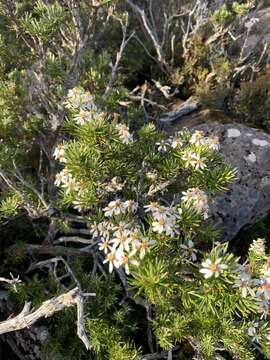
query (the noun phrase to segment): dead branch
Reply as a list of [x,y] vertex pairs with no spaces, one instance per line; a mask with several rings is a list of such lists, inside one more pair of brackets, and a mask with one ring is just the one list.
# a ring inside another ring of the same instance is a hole
[[192,36],[204,23],[206,19],[205,18],[204,14],[207,6],[206,2],[200,0],[196,0],[192,8],[188,13],[186,24],[184,20],[181,21],[181,27],[183,35],[182,36],[182,41],[183,55],[185,56],[188,50],[187,45],[187,44],[189,40]]
[[[84,235],[88,236],[92,234],[91,233],[89,229],[69,228],[66,232],[66,234],[71,235]],[[86,222],[85,220],[84,222]]]
[[192,96],[178,107],[177,109],[164,114],[158,119],[158,123],[163,124],[170,124],[175,121],[199,109],[199,99],[195,98]]
[[134,101],[138,101],[142,103],[142,101],[147,103],[152,106],[154,106],[162,110],[166,110],[168,109],[164,106],[160,104],[159,104],[156,102],[144,97],[145,96],[140,96],[128,95],[128,98]]
[[154,47],[157,54],[157,58],[159,63],[163,66],[165,70],[167,69],[168,65],[165,58],[161,44],[157,36],[157,32],[155,28],[152,27],[145,13],[145,11],[138,6],[131,0],[125,0],[126,2],[139,16],[148,35],[152,42]]
[[76,287],[68,292],[43,302],[41,306],[36,310],[31,309],[31,303],[29,302],[25,303],[24,307],[20,314],[14,317],[4,321],[0,323],[0,334],[5,334],[14,331],[20,330],[30,326],[40,319],[49,317],[65,308],[75,305],[77,306],[77,334],[83,342],[85,346],[88,350],[92,347],[86,335],[84,324],[83,302],[85,297],[94,296],[96,295],[93,293],[89,293],[85,294],[80,292],[80,290]]
[[9,188],[21,197],[23,202],[22,206],[27,212],[30,217],[37,217],[39,214],[36,210],[32,205],[30,200],[28,198],[25,193],[21,192],[17,187],[17,185],[8,175],[3,172],[1,168],[0,169],[0,177],[6,185]]
[[154,195],[159,192],[163,192],[171,185],[175,182],[176,178],[176,177],[171,178],[171,179],[159,184],[155,185],[151,185],[146,195],[145,194],[145,198],[150,198]]
[[171,87],[170,86],[162,85],[160,82],[153,79],[152,80],[157,89],[163,94],[166,99],[169,99],[175,96],[179,91],[177,88],[173,93],[170,94]]
[[[27,272],[32,271],[35,269],[39,268],[40,269],[44,268],[48,268],[51,273],[53,274],[55,279],[58,284],[66,290],[66,286],[61,282],[64,279],[68,277],[72,279],[77,288],[81,291],[82,291],[80,283],[72,270],[68,264],[63,258],[59,256],[60,257],[56,257],[47,260],[41,261],[35,264],[31,264]],[[57,269],[60,262],[61,263],[65,266],[66,273],[62,275],[59,277],[57,273]]]
[[86,244],[94,246],[96,245],[96,242],[90,239],[85,239],[78,236],[64,236],[55,240],[53,243],[56,244],[71,242],[77,243]]
[[122,32],[123,35],[121,45],[119,50],[116,55],[116,59],[114,64],[112,66],[111,77],[109,82],[107,86],[106,87],[105,94],[108,94],[112,89],[116,79],[120,61],[121,61],[123,54],[124,51],[129,42],[135,34],[135,32],[133,32],[128,36],[127,37],[128,19],[128,14],[124,23],[122,19],[115,17],[120,23],[121,24]]
[[13,286],[19,283],[21,283],[21,279],[20,281],[19,276],[15,278],[14,278],[12,274],[9,275],[11,275],[11,279],[3,278],[5,277],[0,277],[0,282],[4,282],[10,284],[8,285],[13,285]]
[[152,60],[156,63],[158,63],[157,59],[153,56],[151,54],[147,48],[146,47],[142,40],[135,34],[133,37],[142,47],[151,60]]
[[21,184],[33,192],[38,198],[46,210],[50,207],[49,206],[40,192],[32,185],[26,181],[20,172],[14,161],[13,160],[13,164],[15,171],[15,173],[14,174],[17,179],[18,180],[22,183]]
[[25,244],[23,248],[23,251],[28,254],[50,255],[54,256],[58,254],[63,256],[67,256],[82,257],[89,256],[89,254],[94,255],[94,251],[88,246],[85,247],[80,249],[78,248],[73,248],[56,245],[57,246],[45,245]]
[[73,22],[77,32],[78,39],[79,41],[83,41],[84,31],[84,27],[82,18],[79,5],[79,2],[75,0],[66,0],[66,2],[69,8],[70,12],[71,13]]

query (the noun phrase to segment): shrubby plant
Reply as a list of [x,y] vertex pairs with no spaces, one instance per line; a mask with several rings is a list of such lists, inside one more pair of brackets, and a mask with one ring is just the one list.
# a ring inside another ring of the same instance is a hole
[[[227,102],[240,99],[231,109],[247,119],[254,119],[252,81],[235,89],[242,80],[254,80],[265,62],[266,48],[253,50],[244,56],[245,45],[236,43],[240,26],[244,43],[257,21],[252,17],[246,24],[245,17],[256,5],[254,1],[237,1],[214,10],[212,2],[167,0],[154,2],[94,0],[18,1],[0,1],[0,80],[1,84],[0,145],[0,230],[3,235],[1,262],[2,281],[7,285],[16,314],[25,302],[33,302],[32,314],[49,302],[49,312],[52,317],[42,321],[48,331],[41,348],[48,358],[113,360],[148,359],[255,359],[259,351],[270,359],[268,318],[270,295],[269,261],[264,239],[256,239],[241,260],[231,252],[228,244],[219,243],[219,234],[211,220],[211,204],[217,193],[224,191],[237,176],[237,171],[224,161],[219,152],[220,144],[216,135],[185,129],[170,136],[158,126],[161,113],[169,111],[172,104],[195,95],[201,105],[228,110]],[[62,295],[75,291],[62,312],[53,312]],[[262,108],[267,105],[267,85],[261,86],[257,79],[255,93],[262,97]],[[22,348],[28,347],[35,337],[29,327],[20,338]],[[236,44],[235,54],[230,57],[231,43]]]
[[[64,168],[56,175],[56,184],[61,189],[63,205],[77,208],[89,221],[89,227],[100,261],[109,273],[115,272],[119,277],[125,290],[135,301],[142,298],[148,312],[148,319],[157,343],[161,348],[173,352],[179,344],[189,343],[191,353],[197,358],[212,358],[226,352],[239,359],[255,359],[254,347],[260,346],[262,352],[267,354],[269,331],[267,320],[269,308],[270,284],[267,275],[269,271],[264,242],[261,238],[251,244],[247,260],[243,263],[228,251],[228,244],[216,243],[216,237],[208,219],[211,200],[215,192],[223,190],[235,178],[235,172],[219,155],[219,140],[215,135],[206,136],[200,131],[192,132],[185,130],[168,138],[152,124],[148,124],[132,134],[127,124],[120,123],[94,105],[94,100],[89,94],[75,88],[70,94],[67,106],[71,109],[66,126],[73,139],[56,146],[55,155]],[[201,250],[201,240],[205,235],[212,240],[212,250],[206,252]],[[149,334],[148,342],[154,341]],[[84,116],[89,109],[89,115]]]

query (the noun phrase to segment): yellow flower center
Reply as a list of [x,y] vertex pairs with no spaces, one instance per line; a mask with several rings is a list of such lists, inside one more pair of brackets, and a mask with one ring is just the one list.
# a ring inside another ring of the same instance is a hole
[[159,218],[159,223],[162,227],[165,223],[165,222],[163,218],[162,218],[160,220]]
[[210,269],[212,272],[216,272],[217,270],[217,264],[213,263],[210,265]]

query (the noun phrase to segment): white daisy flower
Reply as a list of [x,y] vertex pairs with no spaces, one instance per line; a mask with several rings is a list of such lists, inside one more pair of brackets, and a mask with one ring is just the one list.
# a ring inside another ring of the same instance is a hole
[[75,200],[71,203],[74,205],[73,208],[78,211],[81,212],[84,210],[84,206],[82,201],[80,200]]
[[182,157],[182,159],[185,163],[185,168],[187,168],[191,166],[193,167],[194,161],[194,160],[196,157],[196,153],[195,153],[191,151],[187,151]]
[[207,167],[205,163],[206,158],[201,158],[199,154],[196,154],[194,157],[193,161],[192,162],[192,166],[197,170],[202,170],[206,168]]
[[201,131],[196,130],[192,135],[190,141],[190,143],[196,145],[194,146],[199,146],[204,144],[205,142],[204,133]]
[[129,265],[138,266],[139,266],[139,262],[137,260],[133,259],[133,257],[135,254],[137,250],[135,249],[134,248],[131,252],[127,253],[122,253],[121,257],[119,259],[121,266],[124,266],[125,271],[128,276],[130,273]]
[[159,234],[165,233],[166,235],[174,237],[177,232],[177,227],[175,223],[168,219],[160,218],[159,220],[155,221],[152,222],[152,229],[153,231],[158,233]]
[[173,138],[172,141],[171,145],[173,147],[171,148],[177,149],[181,148],[183,145],[183,141],[179,138],[175,137],[177,138]]
[[139,256],[141,260],[145,257],[146,253],[150,251],[150,245],[154,244],[154,241],[148,241],[148,239],[144,238],[137,242],[136,246],[139,252]]
[[220,145],[219,138],[216,136],[211,136],[207,138],[206,137],[206,142],[209,148],[213,150],[218,151],[220,149]]
[[93,108],[93,98],[90,93],[79,88],[73,88],[68,91],[67,98],[65,104],[66,108],[71,109],[77,109],[81,108],[85,109],[89,109]]
[[166,140],[161,140],[161,141],[156,143],[156,144],[158,147],[158,151],[161,152],[167,152],[169,146],[168,142],[164,141]]
[[112,201],[103,209],[104,213],[105,216],[110,217],[115,216],[113,215],[118,215],[124,212],[125,212],[125,210],[123,206],[123,204],[120,199],[115,199],[117,200]]
[[60,186],[61,184],[66,182],[68,179],[70,175],[69,171],[67,170],[69,169],[64,168],[60,173],[56,174],[55,178],[55,182],[54,182],[56,186]]
[[223,270],[227,269],[227,265],[225,264],[221,264],[222,259],[220,258],[219,258],[214,261],[209,258],[202,262],[202,267],[199,271],[203,274],[205,279],[207,279],[213,276],[217,278],[223,271]]
[[68,91],[66,102],[65,101],[66,108],[70,109],[75,108],[79,108],[80,103],[79,98],[80,100],[81,90],[78,88],[73,88]]
[[114,230],[114,235],[118,236],[117,235],[117,234],[127,230],[131,227],[131,224],[127,222],[123,221],[120,221],[118,224],[112,227],[112,230]]
[[196,208],[198,212],[204,212],[204,216],[205,220],[208,216],[208,209],[209,211],[208,204],[208,198],[206,194],[198,188],[190,188],[183,192],[182,193],[182,201],[187,204],[191,204]]
[[109,254],[108,253],[108,249],[109,251],[110,247],[108,239],[104,239],[104,237],[101,242],[98,245],[98,247],[100,251],[104,251],[105,255]]
[[248,332],[248,337],[249,335],[252,339],[252,341],[254,341],[258,342],[261,338],[257,333],[258,327],[259,327],[259,323],[253,321],[248,329],[247,334]]
[[64,145],[58,144],[55,149],[53,155],[55,159],[56,160],[57,160],[63,163],[67,162],[66,158],[65,157],[65,149]]
[[250,286],[251,284],[251,280],[250,275],[245,272],[240,273],[238,280],[237,278],[233,287],[234,288],[239,288],[239,290],[241,293],[242,297],[246,298],[249,293],[252,296],[256,295],[255,294],[253,290],[252,290]]
[[105,263],[109,263],[109,272],[112,273],[114,267],[117,268],[121,267],[120,266],[120,259],[122,255],[119,251],[115,251],[117,250],[113,248],[109,248],[110,252],[107,255],[104,261],[103,260],[104,265]]
[[261,315],[260,319],[266,319],[269,314],[269,301],[265,299],[264,299],[260,301],[259,306],[258,313],[262,314]]
[[110,243],[112,244],[113,248],[119,248],[119,250],[124,251],[124,250],[129,251],[130,247],[130,243],[131,241],[129,237],[130,232],[125,230],[121,232],[118,232],[116,236],[116,237],[111,240]]
[[66,193],[67,194],[68,194],[74,191],[78,191],[79,189],[79,185],[76,181],[72,176],[71,173],[70,175],[66,181],[62,184],[62,188],[64,188]]
[[141,233],[139,229],[134,229],[130,232],[129,237],[130,235],[131,244],[136,247],[139,242],[140,244],[141,238]]
[[138,207],[138,203],[132,200],[128,200],[124,202],[123,205],[124,209],[125,209],[129,212],[135,213],[137,211]]
[[113,177],[115,178],[112,178],[110,182],[106,184],[105,185],[105,189],[107,192],[111,192],[120,191],[123,189],[124,185],[125,184],[120,183],[117,178],[118,177]]
[[267,281],[269,281],[270,283],[270,266],[269,259],[262,267],[260,271],[260,272],[262,276],[263,277],[267,279]]
[[116,128],[118,131],[119,137],[123,144],[128,144],[133,141],[133,136],[129,131],[129,127],[127,125],[123,124],[118,124],[117,123]]
[[91,226],[90,232],[94,238],[102,237],[103,238],[108,239],[110,236],[110,232],[112,229],[113,225],[108,221],[104,221],[97,224],[95,221]]
[[79,114],[78,114],[74,117],[74,121],[75,120],[77,124],[81,125],[85,125],[87,123],[91,121],[92,117],[92,116],[91,112],[83,110],[80,110]]
[[146,213],[148,212],[152,212],[152,213],[158,209],[159,205],[157,202],[150,202],[148,205],[144,206],[144,207]]
[[172,216],[171,214],[166,207],[158,205],[154,210],[153,208],[152,215],[155,220],[164,219],[164,220],[170,218]]

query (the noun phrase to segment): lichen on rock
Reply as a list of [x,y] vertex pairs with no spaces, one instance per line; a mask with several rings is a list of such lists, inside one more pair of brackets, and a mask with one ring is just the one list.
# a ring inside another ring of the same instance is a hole
[[201,130],[208,134],[212,133],[220,137],[220,151],[226,161],[234,166],[237,170],[237,179],[233,184],[229,186],[229,191],[217,196],[213,201],[211,206],[214,222],[222,231],[222,240],[224,241],[233,239],[241,229],[255,223],[260,219],[267,215],[270,209],[270,136],[262,131],[240,124],[235,123],[231,124],[222,124],[218,122],[197,125],[196,129]]

